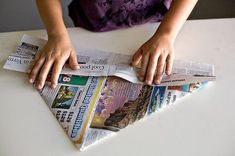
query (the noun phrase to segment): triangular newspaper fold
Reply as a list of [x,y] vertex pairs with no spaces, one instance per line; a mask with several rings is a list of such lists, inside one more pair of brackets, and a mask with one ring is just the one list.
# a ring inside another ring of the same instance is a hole
[[[179,99],[206,85],[210,81],[215,80],[214,71],[214,66],[209,64],[196,63],[187,61],[177,60],[174,63],[172,76],[163,76],[163,80],[159,86],[151,86],[145,85],[137,79],[136,74],[137,69],[133,69],[130,65],[131,56],[120,54],[110,53],[94,50],[78,50],[78,60],[81,70],[74,71],[65,66],[63,69],[58,81],[58,85],[55,89],[51,89],[48,81],[40,93],[44,100],[72,141],[82,150],[117,132],[121,129],[137,121],[174,103]],[[3,68],[23,72],[27,72],[29,66],[38,51],[39,51],[47,41],[26,35],[24,35],[15,53],[11,54],[5,64]]]

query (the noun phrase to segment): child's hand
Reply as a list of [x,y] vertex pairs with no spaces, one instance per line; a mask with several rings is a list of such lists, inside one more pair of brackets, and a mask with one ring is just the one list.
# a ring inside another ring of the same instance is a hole
[[57,36],[55,37],[49,37],[48,41],[41,51],[40,52],[35,58],[35,60],[32,64],[29,70],[29,82],[32,83],[37,79],[38,83],[37,82],[37,87],[40,91],[44,85],[45,81],[50,70],[52,69],[51,86],[53,88],[55,88],[57,84],[58,78],[63,66],[68,59],[69,59],[69,63],[71,68],[75,70],[79,68],[77,61],[77,58],[76,53],[73,47],[69,38],[70,37],[65,35],[62,37]]
[[139,80],[143,81],[149,85],[153,83],[158,84],[161,82],[162,75],[164,71],[164,67],[167,75],[169,75],[171,72],[174,57],[173,46],[173,42],[170,37],[166,36],[154,36],[150,39],[140,47],[138,51],[134,54],[132,62],[132,66],[136,66],[140,63],[141,64],[141,68],[138,76]]

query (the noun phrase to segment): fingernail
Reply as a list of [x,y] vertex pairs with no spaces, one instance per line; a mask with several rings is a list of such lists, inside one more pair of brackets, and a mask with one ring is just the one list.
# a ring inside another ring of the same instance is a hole
[[38,89],[41,90],[42,88],[42,84],[40,82],[38,85]]
[[29,83],[33,83],[34,82],[33,79],[29,79]]
[[139,76],[139,80],[142,81],[144,80],[144,77],[143,76]]
[[170,71],[165,72],[168,74],[166,75],[170,75]]
[[75,71],[76,70],[80,69],[80,66],[76,65],[74,67]]
[[153,82],[156,84],[159,84],[160,82],[161,81],[157,80]]
[[146,82],[145,80],[146,84],[151,85],[152,83],[152,81],[146,80]]
[[56,84],[52,84],[51,87],[51,88],[55,89],[57,85]]

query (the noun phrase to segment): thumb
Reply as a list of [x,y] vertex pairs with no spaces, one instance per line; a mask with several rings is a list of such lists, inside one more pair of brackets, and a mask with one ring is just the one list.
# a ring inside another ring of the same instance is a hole
[[77,60],[77,56],[75,51],[72,51],[69,58],[69,64],[72,69],[75,70],[79,69],[78,61]]

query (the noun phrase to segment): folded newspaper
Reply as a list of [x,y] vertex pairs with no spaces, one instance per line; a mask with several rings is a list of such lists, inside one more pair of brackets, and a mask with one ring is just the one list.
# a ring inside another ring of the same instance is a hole
[[[92,145],[109,136],[116,134],[118,131],[135,122],[174,103],[179,99],[208,84],[209,81],[215,80],[214,71],[214,66],[209,64],[197,63],[188,61],[176,60],[174,62],[172,75],[168,76],[164,75],[160,85],[154,86],[145,85],[137,79],[136,74],[138,70],[130,66],[131,56],[94,50],[77,50],[78,61],[81,69],[75,71],[70,69],[67,64],[64,66],[58,80],[58,86],[54,89],[50,89],[50,77],[48,77],[46,84],[40,92],[41,96],[70,138],[81,151]],[[26,35],[24,35],[16,51],[9,56],[4,66],[5,69],[13,70],[27,73],[29,66],[33,61],[35,56],[47,41]]]

